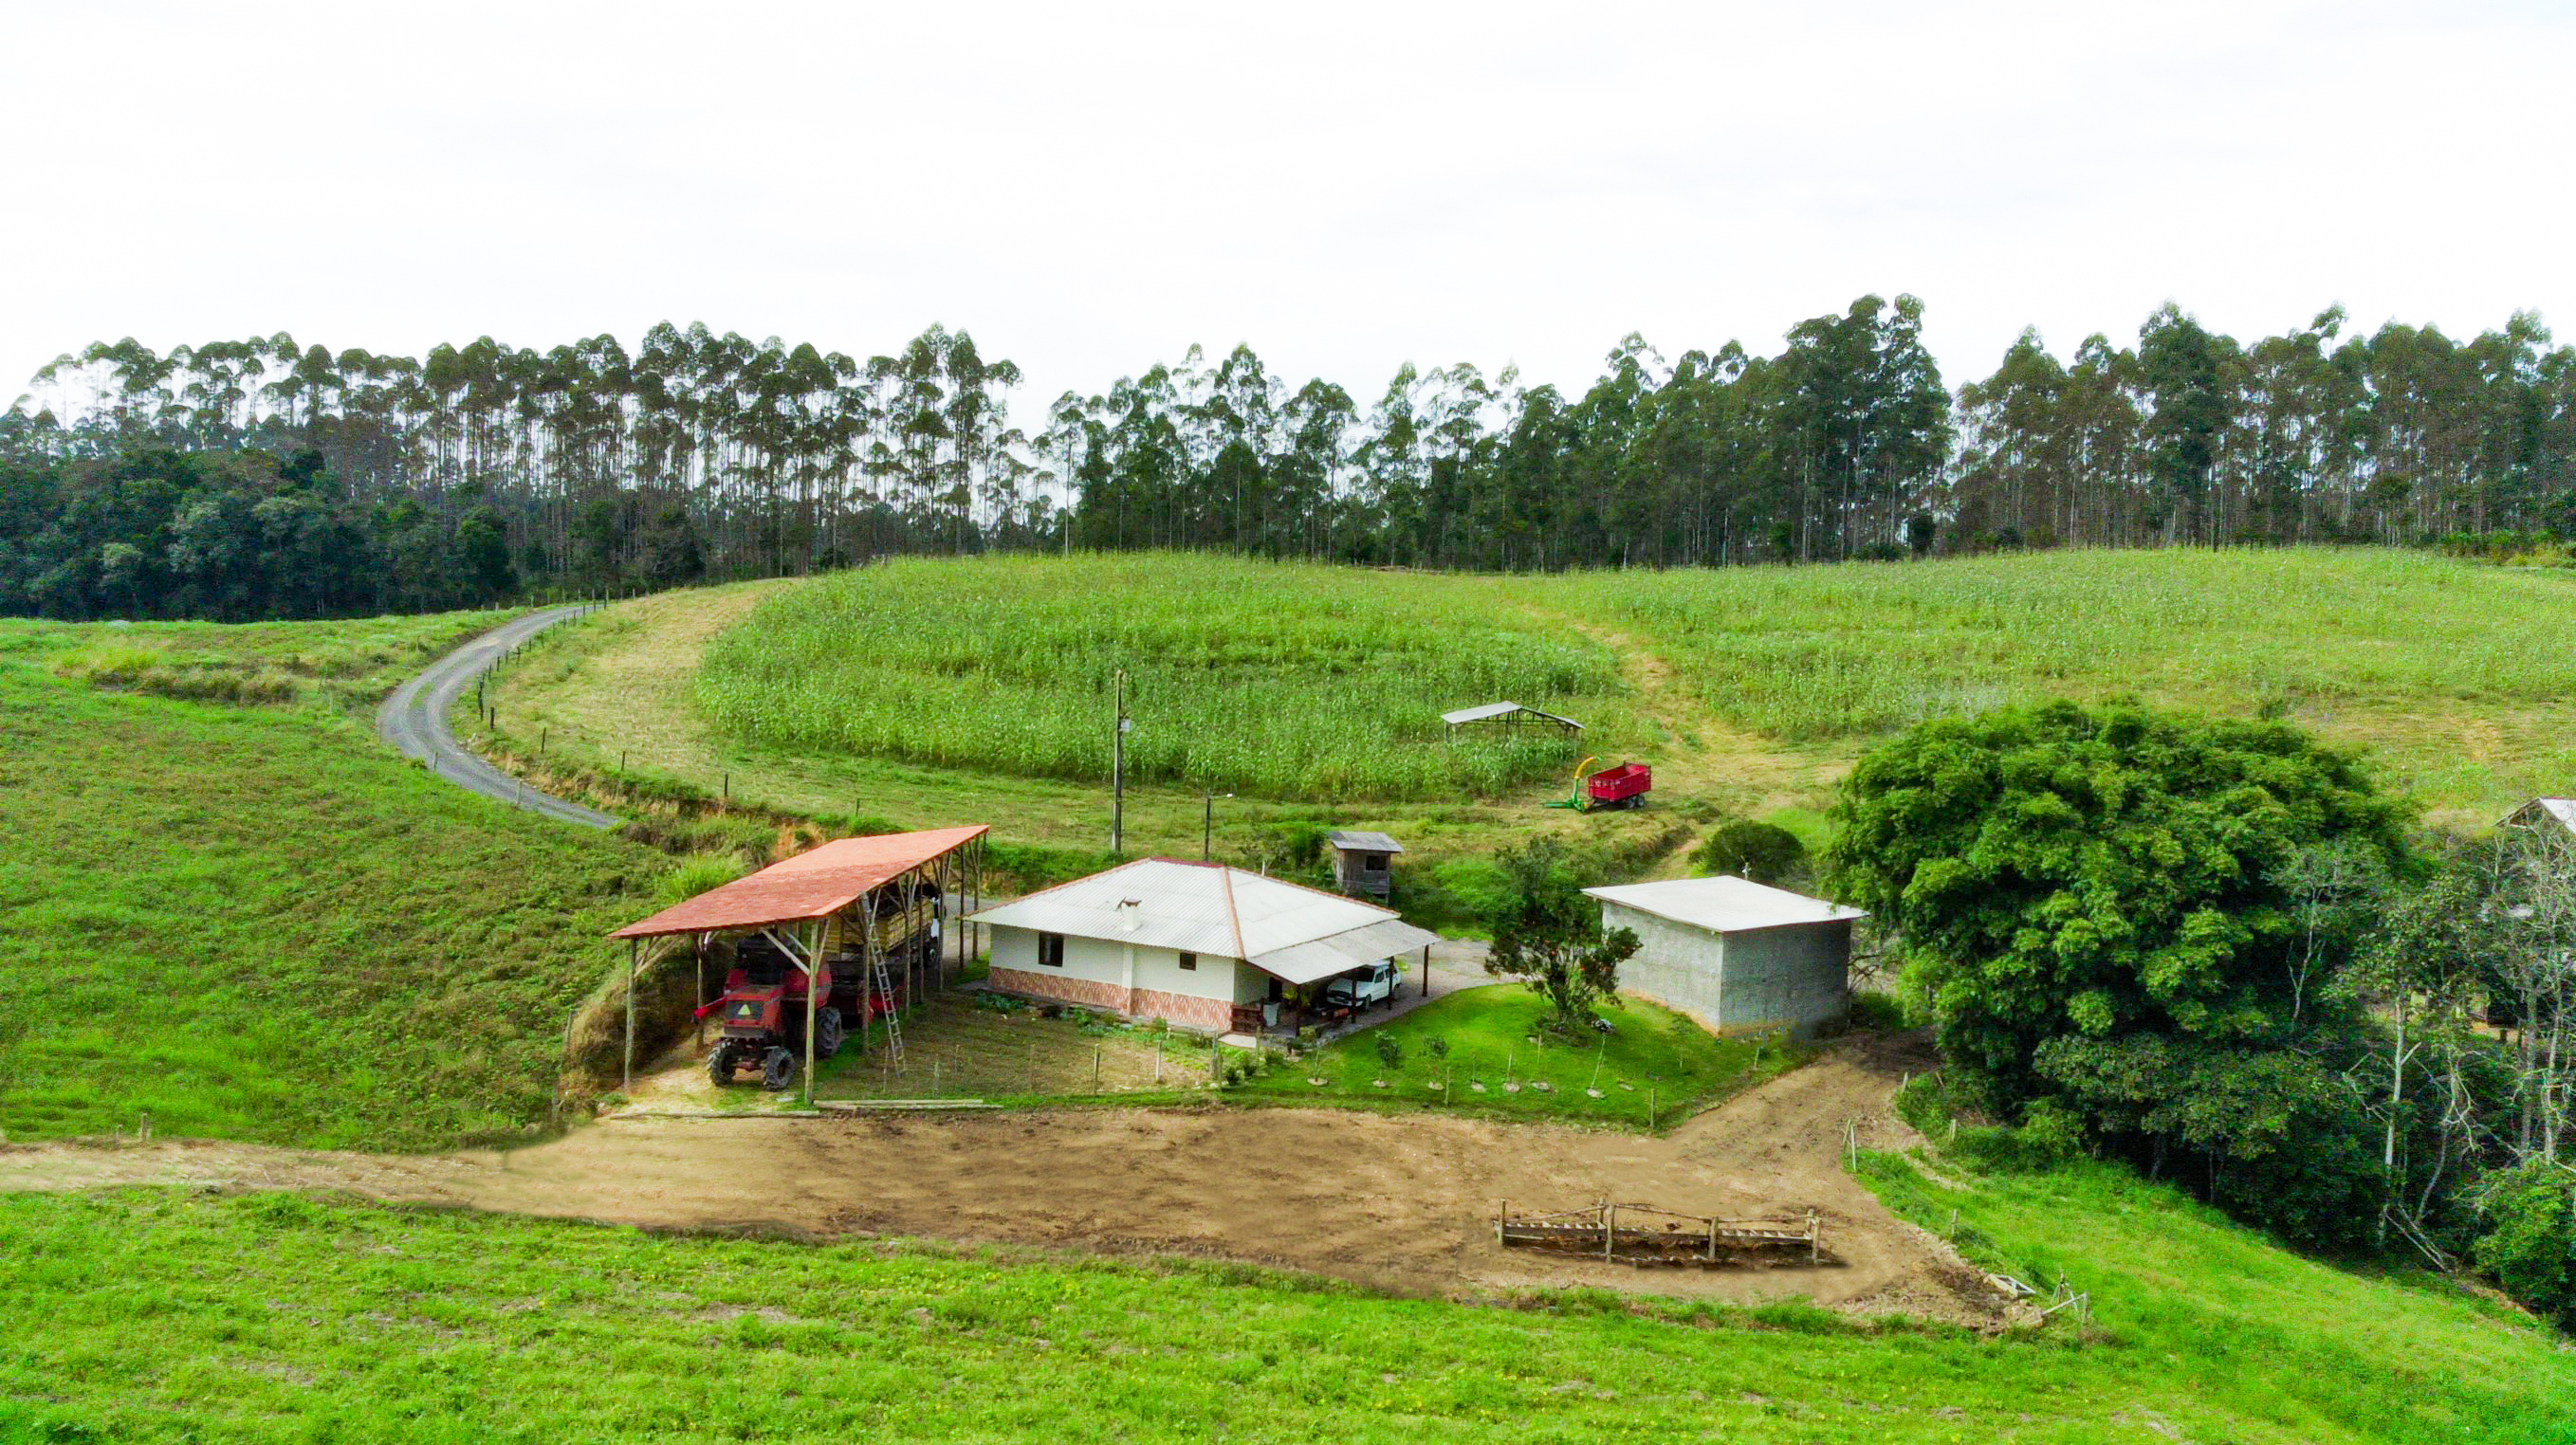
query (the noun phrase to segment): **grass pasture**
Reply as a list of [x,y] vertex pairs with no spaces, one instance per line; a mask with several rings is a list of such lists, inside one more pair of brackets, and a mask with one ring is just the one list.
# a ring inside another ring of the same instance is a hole
[[1474,605],[1482,587],[1472,580],[1178,554],[906,560],[836,575],[770,597],[708,649],[696,696],[720,727],[760,743],[1086,782],[1102,777],[1116,669],[1128,672],[1129,777],[1270,798],[1417,799],[1489,795],[1569,769],[1577,754],[1551,730],[1516,743],[1445,737],[1442,711],[1503,698],[1570,714],[1595,727],[1595,741],[1619,741],[1624,685],[1613,653],[1578,633]]
[[[1615,1030],[1587,1044],[1563,1040],[1539,1029],[1545,1001],[1518,983],[1459,989],[1396,1018],[1333,1041],[1303,1060],[1285,1062],[1229,1091],[1232,1096],[1306,1105],[1439,1108],[1510,1118],[1646,1129],[1650,1102],[1662,1126],[1794,1064],[1795,1051],[1741,1039],[1716,1039],[1682,1016],[1639,999],[1603,1013]],[[1395,1040],[1402,1058],[1389,1068],[1378,1053],[1380,1036]]]
[[[374,1149],[442,1146],[466,1135],[514,1131],[547,1115],[569,1012],[614,966],[602,933],[633,914],[663,859],[638,846],[574,831],[467,795],[399,758],[320,693],[288,706],[239,706],[127,694],[80,680],[87,657],[166,630],[0,623],[0,946],[0,991],[15,1044],[0,1048],[0,1129],[15,1139],[131,1131],[148,1109],[157,1132]],[[238,629],[175,627],[172,654],[268,662],[338,658],[323,673],[371,686],[478,621],[449,618]]]
[[[1394,831],[1423,871],[1541,830],[1628,847],[1693,808],[1819,820],[1843,767],[1874,740],[1921,717],[2043,697],[2135,695],[2165,705],[2283,716],[2361,752],[2445,827],[2478,828],[2529,795],[2576,789],[2576,749],[2558,717],[2576,682],[2576,652],[2562,641],[2576,610],[2576,576],[2373,548],[2262,551],[2060,552],[1911,563],[1522,577],[1439,576],[1161,554],[911,561],[825,579],[687,591],[620,605],[533,650],[495,688],[514,747],[548,728],[556,750],[600,771],[623,766],[798,812],[880,816],[910,827],[989,819],[1012,841],[1095,850],[1107,843],[1107,669],[1124,664],[1137,674],[1126,826],[1130,851],[1195,856],[1203,816],[1198,777],[1215,790],[1216,849],[1251,860],[1262,827],[1291,822]],[[1537,806],[1565,788],[1556,764],[1533,764],[1497,796],[1473,778],[1407,770],[1445,750],[1375,729],[1377,712],[1422,726],[1467,688],[1512,689],[1520,679],[1438,671],[1499,653],[1571,659],[1562,705],[1593,725],[1585,750],[1656,765],[1655,810],[1585,818]],[[1274,690],[1195,703],[1254,666],[1277,670]],[[917,636],[882,658],[868,651],[875,621]],[[1376,779],[1308,765],[1356,753]]]
[[163,621],[69,624],[13,620],[0,625],[0,656],[38,657],[58,675],[109,690],[205,701],[279,703],[310,697],[343,707],[371,704],[425,664],[456,645],[518,614],[506,609],[330,621],[235,624]]
[[2485,1305],[2414,1284],[2349,1276],[2229,1237],[2228,1228],[2181,1206],[2159,1239],[2149,1199],[2030,1181],[1980,1182],[1962,1213],[2004,1237],[2028,1228],[2070,1244],[2098,1298],[2098,1337],[1978,1338],[1947,1327],[1860,1327],[1796,1303],[1748,1310],[1569,1293],[1505,1308],[1367,1295],[1354,1288],[1214,1264],[1144,1265],[1010,1251],[678,1237],[573,1222],[382,1208],[284,1195],[217,1197],[166,1190],[0,1196],[0,1256],[16,1262],[0,1304],[0,1438],[508,1442],[901,1438],[926,1441],[1675,1441],[2156,1445],[2175,1439],[2273,1445],[2565,1442],[2576,1361]]
[[2304,548],[2275,550],[2072,551],[1909,563],[1577,575],[1503,583],[1518,597],[1640,637],[1714,716],[1787,747],[1843,754],[1923,718],[2065,695],[2090,702],[2127,694],[2163,705],[2284,717],[2368,753],[2387,775],[2455,824],[2483,824],[2531,794],[2576,788],[2576,747],[2560,718],[2576,691],[2576,652],[2564,641],[2576,619],[2576,578],[2559,571],[2489,567],[2413,550]]

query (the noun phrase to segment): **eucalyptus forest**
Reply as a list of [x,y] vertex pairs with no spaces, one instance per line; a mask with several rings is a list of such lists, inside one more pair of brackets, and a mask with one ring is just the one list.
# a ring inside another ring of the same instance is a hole
[[539,352],[480,339],[415,358],[302,344],[286,334],[154,351],[128,339],[59,357],[0,420],[0,612],[37,615],[321,616],[468,605],[516,596],[830,570],[893,553],[1178,548],[1373,564],[1492,570],[1839,561],[2015,547],[2414,542],[2576,528],[2576,357],[2527,312],[2468,341],[2397,323],[2359,335],[2339,308],[2290,333],[2241,344],[2167,304],[2125,346],[2095,334],[2064,359],[2027,331],[1989,376],[1950,390],[1921,338],[1922,303],[1869,296],[1795,326],[1769,355],[1733,343],[1669,356],[1631,334],[1579,394],[1469,364],[1401,369],[1375,394],[1275,374],[1248,345],[1214,358],[1199,349],[1014,419],[1020,369],[943,326],[867,360],[813,346],[658,324],[632,350],[606,335]]

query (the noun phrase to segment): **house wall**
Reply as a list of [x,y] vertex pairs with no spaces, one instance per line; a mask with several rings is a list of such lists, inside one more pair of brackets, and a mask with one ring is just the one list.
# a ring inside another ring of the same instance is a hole
[[1639,935],[1640,951],[1621,966],[1621,989],[1684,1013],[1715,1033],[1786,1025],[1802,1037],[1848,1013],[1849,921],[1781,927],[1720,935],[1606,900],[1602,902],[1604,928],[1628,927]]
[[1219,1032],[1231,1026],[1231,1006],[1242,988],[1238,974],[1257,973],[1233,959],[1201,954],[1196,971],[1181,970],[1176,950],[1067,936],[1062,969],[1042,966],[1038,961],[1038,931],[996,924],[993,930],[988,986],[1004,992],[1112,1012],[1139,1020],[1161,1018],[1179,1026]]

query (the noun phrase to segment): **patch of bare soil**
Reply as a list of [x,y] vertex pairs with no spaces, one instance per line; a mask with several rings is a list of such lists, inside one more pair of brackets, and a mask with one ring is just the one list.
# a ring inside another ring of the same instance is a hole
[[[1839,1165],[1845,1119],[1859,1119],[1868,1143],[1899,1142],[1903,1130],[1883,1110],[1900,1073],[1929,1063],[1910,1042],[1862,1037],[1659,1138],[1443,1117],[1290,1109],[1104,1109],[821,1119],[616,1120],[531,1149],[410,1158],[300,1152],[198,1142],[119,1148],[46,1146],[0,1152],[0,1189],[78,1188],[130,1182],[341,1190],[387,1199],[437,1201],[519,1213],[677,1227],[767,1226],[820,1235],[898,1235],[1075,1249],[1114,1255],[1223,1258],[1330,1275],[1395,1292],[1442,1295],[1585,1285],[1633,1292],[1748,1300],[1807,1296],[1828,1307],[1996,1325],[2005,1314],[1977,1274],[1938,1240],[1895,1219]],[[1502,1249],[1489,1224],[1504,1200],[1530,1212],[1578,1208],[1605,1198],[1727,1217],[1821,1215],[1829,1265],[1651,1271]]]

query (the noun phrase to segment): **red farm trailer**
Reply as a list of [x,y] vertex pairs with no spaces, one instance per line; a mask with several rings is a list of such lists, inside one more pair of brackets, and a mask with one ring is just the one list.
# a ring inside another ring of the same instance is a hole
[[1592,774],[1585,782],[1588,810],[1611,809],[1631,809],[1643,806],[1644,796],[1652,787],[1651,768],[1645,764],[1630,762]]

